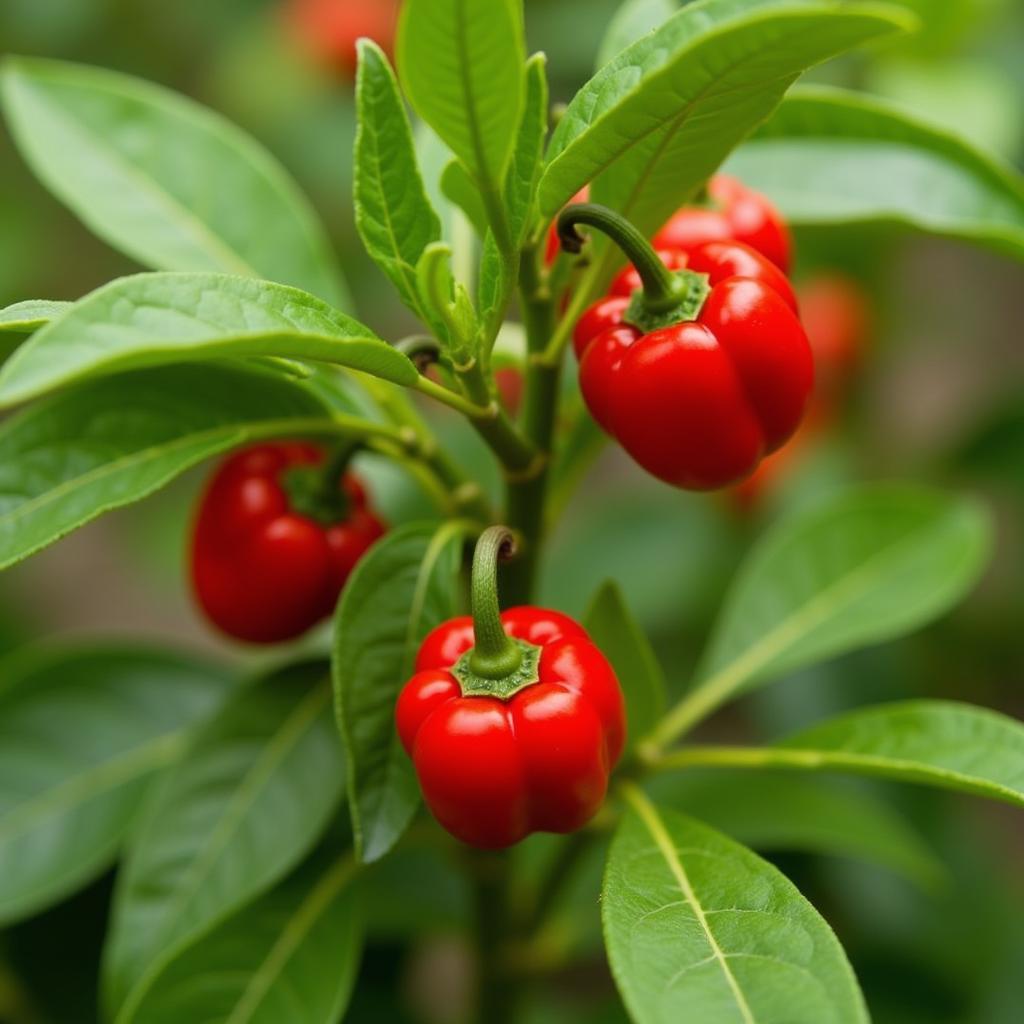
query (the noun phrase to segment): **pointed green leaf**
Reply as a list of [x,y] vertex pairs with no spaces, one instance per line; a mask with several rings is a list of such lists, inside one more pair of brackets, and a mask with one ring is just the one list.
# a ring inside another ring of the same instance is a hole
[[837,89],[805,88],[788,97],[771,118],[730,160],[727,169],[740,175],[749,184],[770,194],[790,221],[799,224],[892,223],[939,235],[966,240],[1024,259],[1024,178],[953,135],[929,126],[894,105],[873,98]]
[[955,702],[919,700],[895,703],[851,712],[802,732],[765,751],[768,761],[777,756],[781,766],[823,770],[840,770],[882,776],[958,790],[1009,802],[1024,807],[1024,724],[1000,713]]
[[260,373],[220,365],[200,366],[186,364],[96,381],[44,400],[0,422],[0,569],[30,555],[105,512],[146,497],[198,462],[256,436],[273,436],[314,426],[330,427],[330,409],[304,387]]
[[96,650],[13,656],[0,667],[0,714],[5,739],[0,745],[0,923],[9,923],[40,911],[94,878],[113,862],[137,814],[138,807],[155,772],[181,757],[189,729],[209,715],[230,690],[224,673],[173,655],[142,651]]
[[[549,220],[583,184],[591,183],[593,198],[619,211],[646,233],[653,232],[703,183],[727,155],[776,105],[803,70],[853,47],[908,26],[906,15],[899,8],[868,4],[836,5],[808,0],[707,0],[688,6],[605,65],[573,99],[553,136],[539,188],[540,215]],[[615,263],[611,254],[592,272],[596,281]]]
[[868,1024],[868,1014],[849,963],[827,923],[780,872],[747,849],[706,826],[675,812],[658,810],[639,794],[619,827],[609,855],[602,896],[602,918],[613,975],[633,1020],[640,1024],[670,1024],[685,1020],[732,1024]]
[[0,309],[0,332],[7,332],[23,334],[30,334],[57,318],[72,307],[73,303],[64,301],[36,300],[26,300]]
[[195,739],[174,770],[166,776],[133,839],[116,887],[111,928],[104,954],[104,989],[108,1010],[117,1022],[131,1021],[152,983],[183,948],[275,883],[309,852],[335,812],[344,789],[344,757],[331,720],[327,665],[308,662],[279,671],[238,693]]
[[349,857],[332,863],[307,865],[289,879],[200,938],[166,967],[130,1018],[131,1024],[181,1024],[185,1021],[215,1021],[232,1024],[336,1024],[342,1017],[355,980],[361,948],[361,933],[352,885],[355,866]]
[[919,627],[947,611],[973,586],[985,566],[991,545],[991,524],[984,510],[972,501],[910,486],[873,485],[838,495],[777,526],[756,546],[736,577],[697,673],[694,689],[655,730],[660,740],[670,739],[736,694],[769,679],[861,646],[888,640]]
[[411,762],[400,743],[394,724],[395,704],[400,691],[412,673],[418,647],[429,631],[457,612],[460,555],[467,524],[457,521],[441,524],[408,524],[389,533],[359,562],[342,595],[335,622],[333,669],[336,710],[348,761],[349,803],[357,854],[363,862],[372,862],[387,853],[404,831],[419,804],[419,788]]
[[626,604],[624,596],[616,583],[607,580],[594,596],[583,618],[583,624],[596,644],[608,658],[616,672],[626,700],[628,746],[654,726],[664,712],[666,685],[664,675],[648,640]]
[[397,46],[398,67],[404,89],[416,111],[465,165],[483,194],[498,204],[522,108],[524,49],[521,4],[516,0],[405,0],[399,26]]
[[324,231],[309,204],[285,170],[260,145],[226,119],[184,97],[151,83],[102,69],[35,58],[7,58],[0,81],[3,104],[16,144],[40,180],[100,237],[149,269],[223,272],[273,280],[307,289],[335,304],[347,304],[346,292]]
[[410,126],[394,75],[383,51],[369,39],[359,41],[359,60],[356,89],[358,120],[355,148],[354,196],[356,225],[368,253],[393,283],[406,304],[418,315],[421,311],[415,277],[415,268],[426,246],[442,237],[440,221],[426,194],[418,165]]
[[11,406],[78,379],[143,367],[222,357],[279,356],[335,363],[405,385],[413,384],[419,375],[411,360],[379,338],[368,328],[304,291],[267,282],[216,274],[148,273],[118,279],[81,298],[68,313],[33,335],[0,370],[0,405]]
[[529,226],[542,164],[543,151],[548,129],[548,86],[546,74],[546,56],[538,52],[527,61],[525,75],[525,98],[521,119],[506,185],[506,205],[508,210],[510,231],[516,244],[520,244]]

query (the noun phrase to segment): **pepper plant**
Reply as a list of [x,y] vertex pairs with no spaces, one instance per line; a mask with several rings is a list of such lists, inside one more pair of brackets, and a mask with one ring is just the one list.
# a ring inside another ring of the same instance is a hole
[[[591,963],[599,928],[625,1013],[642,1024],[687,1020],[718,1024],[856,1024],[870,1019],[854,971],[828,923],[777,868],[734,838],[690,815],[684,782],[694,768],[728,768],[737,799],[760,770],[881,776],[1024,806],[1024,726],[991,710],[931,699],[866,706],[765,746],[720,745],[693,733],[724,705],[810,665],[903,635],[943,615],[977,582],[991,551],[989,516],[976,499],[912,483],[876,482],[837,491],[774,524],[747,552],[691,677],[659,664],[613,578],[596,593],[582,624],[538,605],[538,574],[560,514],[606,440],[580,396],[570,343],[584,313],[612,289],[614,350],[589,374],[597,339],[577,334],[587,406],[640,464],[677,487],[716,488],[740,479],[794,431],[810,389],[809,357],[785,274],[789,242],[778,230],[761,256],[727,223],[719,167],[771,197],[796,226],[887,222],[1024,257],[1024,191],[1018,178],[963,142],[870,98],[834,89],[791,87],[807,68],[915,28],[902,6],[823,0],[696,0],[650,29],[651,3],[628,2],[610,27],[600,70],[572,97],[549,97],[544,54],[527,55],[518,0],[405,0],[394,63],[370,40],[359,43],[353,212],[365,248],[419,324],[406,338],[383,338],[342,280],[320,221],[282,167],[250,138],[212,112],[156,86],[101,69],[13,57],[2,68],[2,102],[13,140],[44,184],[102,238],[145,268],[72,301],[25,300],[0,314],[0,566],[12,566],[105,512],[142,500],[195,466],[235,451],[203,500],[192,564],[200,601],[217,626],[247,641],[283,641],[331,615],[331,642],[310,641],[252,679],[178,653],[114,649],[18,654],[3,664],[0,712],[0,922],[31,919],[117,865],[101,969],[101,1019],[119,1024],[203,1021],[328,1024],[360,1009],[360,955],[386,922],[408,942],[434,928],[464,935],[475,970],[472,1018],[490,1024],[528,1019],[574,962]],[[431,515],[372,527],[346,562],[328,535],[368,500],[345,467],[388,461],[424,493]],[[437,410],[477,433],[501,477],[492,489],[439,440]],[[522,408],[510,412],[495,385],[499,368],[522,379]],[[644,242],[675,223],[675,264],[663,266]],[[670,334],[669,368],[644,376],[641,356]],[[870,857],[873,840],[852,826],[831,841]],[[730,237],[683,241],[692,214]],[[774,812],[781,831],[800,814],[781,798]],[[752,287],[763,304],[739,308]]]

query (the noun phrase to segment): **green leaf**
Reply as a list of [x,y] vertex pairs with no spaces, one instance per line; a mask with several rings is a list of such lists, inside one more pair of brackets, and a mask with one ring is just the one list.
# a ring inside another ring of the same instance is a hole
[[188,729],[211,713],[229,690],[222,672],[177,656],[155,652],[108,650],[60,652],[8,658],[0,670],[0,720],[3,724],[3,740],[0,744],[0,923],[6,924],[41,911],[94,878],[113,862],[133,821],[152,775],[181,757]]
[[658,727],[659,739],[670,739],[733,696],[764,681],[855,648],[891,639],[921,626],[947,611],[974,585],[986,563],[991,544],[989,517],[975,502],[909,486],[875,484],[840,494],[777,526],[755,547],[735,580],[698,671],[694,690]]
[[344,758],[330,718],[330,694],[326,664],[308,663],[282,669],[240,692],[196,738],[174,770],[164,779],[133,840],[117,884],[104,965],[104,989],[109,1012],[119,1023],[132,1019],[147,991],[166,966],[186,946],[274,884],[307,854],[336,810],[344,788]]
[[393,73],[384,52],[368,38],[358,43],[359,59],[356,93],[358,124],[355,145],[354,199],[356,225],[368,253],[393,283],[404,301],[415,313],[422,314],[416,285],[415,268],[425,248],[441,238],[441,223],[426,194],[417,161],[410,125]]
[[653,727],[664,712],[666,685],[664,675],[648,640],[626,604],[621,591],[614,581],[606,581],[594,596],[584,616],[583,623],[594,642],[607,656],[616,672],[626,700],[629,745]]
[[[645,233],[651,233],[706,180],[728,154],[777,104],[802,71],[844,51],[907,26],[907,15],[895,7],[770,0],[707,0],[686,7],[602,68],[573,99],[553,136],[539,188],[540,215],[548,221],[583,184],[591,183],[593,198],[625,215]],[[595,264],[592,281],[601,278],[611,267],[612,256]]]
[[419,803],[419,790],[412,764],[402,747],[394,725],[394,707],[400,691],[412,673],[418,647],[429,631],[457,612],[459,559],[467,524],[457,521],[440,524],[408,524],[390,532],[359,562],[342,595],[335,622],[333,669],[336,710],[348,761],[349,804],[357,855],[364,862],[373,862],[387,853],[407,826]]
[[361,933],[352,886],[355,865],[348,856],[329,865],[309,865],[201,938],[168,965],[128,1020],[140,1024],[180,1024],[184,1021],[213,1021],[238,1024],[334,1024],[342,1018],[354,984],[361,948]]
[[599,69],[640,38],[658,27],[679,10],[680,4],[679,0],[626,0],[618,9],[608,25],[600,45],[595,65]]
[[40,180],[100,237],[149,269],[222,272],[269,279],[307,289],[335,304],[347,305],[347,295],[324,231],[307,200],[281,165],[250,137],[221,116],[177,94],[147,82],[102,69],[35,58],[7,58],[0,81],[4,107],[16,144]]
[[932,785],[1001,800],[1024,807],[1024,724],[996,712],[955,702],[918,700],[889,704],[851,712],[800,733],[763,752],[769,764],[778,758],[780,767],[849,771]]
[[1020,176],[953,135],[927,125],[887,102],[838,89],[804,88],[787,98],[767,123],[729,160],[728,169],[744,178],[747,183],[770,194],[792,223],[809,225],[869,222],[897,224],[921,231],[978,243],[1024,260],[1024,185]]
[[13,405],[78,379],[143,367],[229,356],[281,356],[340,364],[408,386],[419,377],[414,365],[400,352],[378,338],[370,329],[309,294],[283,285],[217,274],[145,273],[115,280],[84,297],[66,314],[37,333],[0,370],[0,407]]
[[544,144],[548,129],[548,86],[546,74],[546,56],[539,52],[527,60],[525,74],[525,97],[523,110],[506,185],[506,205],[508,212],[510,232],[517,247],[521,245],[530,225],[542,163]]
[[640,1024],[663,1024],[682,1020],[745,1024],[868,1024],[868,1014],[849,963],[829,926],[780,872],[748,850],[706,826],[675,812],[657,810],[637,790],[630,810],[620,824],[609,855],[602,896],[602,918],[613,975],[633,1020]]
[[72,307],[73,303],[62,301],[38,300],[26,300],[0,309],[0,332],[7,333],[30,334],[42,327],[52,320],[57,319]]
[[868,789],[840,785],[824,778],[801,778],[785,772],[725,770],[702,772],[690,770],[673,777],[669,799],[688,813],[758,851],[797,851],[854,858],[889,868],[928,888],[946,878],[945,867],[911,824]]
[[523,102],[525,58],[521,6],[518,0],[405,0],[399,25],[397,45],[397,62],[404,89],[416,111],[465,165],[487,202],[498,205]]
[[45,399],[0,423],[0,569],[27,557],[106,511],[143,499],[198,462],[256,437],[301,432],[303,427],[331,425],[329,408],[301,385],[261,373],[220,365],[184,365],[145,370],[97,381]]
[[458,160],[452,160],[443,169],[440,180],[440,186],[445,196],[463,212],[481,238],[488,232],[487,215],[478,187],[465,168]]

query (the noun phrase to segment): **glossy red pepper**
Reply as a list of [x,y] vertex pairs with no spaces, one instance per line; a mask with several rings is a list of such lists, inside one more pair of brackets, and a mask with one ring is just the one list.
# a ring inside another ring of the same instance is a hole
[[654,237],[654,246],[659,249],[688,251],[708,242],[732,240],[746,244],[767,258],[784,272],[788,272],[791,260],[792,242],[788,227],[779,212],[767,198],[731,176],[721,174],[713,176],[708,184],[709,206],[686,206],[679,209]]
[[[604,800],[610,773],[622,751],[625,732],[624,701],[614,671],[580,625],[558,612],[525,606],[508,609],[498,617],[496,593],[480,596],[481,562],[494,580],[489,551],[508,534],[500,526],[483,534],[474,561],[474,616],[452,619],[429,634],[419,650],[415,673],[401,692],[396,709],[396,725],[403,745],[413,760],[425,800],[439,823],[463,842],[483,848],[506,848],[534,831],[567,832],[579,829],[596,813]],[[502,662],[495,654],[500,650],[512,660]]]
[[392,52],[399,10],[398,0],[287,0],[285,11],[286,17],[298,41],[318,62],[348,78],[354,79],[357,65],[356,41],[362,37],[371,38],[389,54]]
[[[192,581],[197,600],[211,622],[231,637],[255,643],[274,643],[297,637],[330,614],[347,579],[361,556],[386,531],[383,523],[368,507],[364,488],[352,473],[338,474],[323,509],[310,507],[307,515],[296,508],[296,493],[317,499],[316,489],[327,469],[325,452],[320,446],[296,442],[274,443],[247,448],[229,457],[214,475],[200,504],[194,532],[191,556]],[[333,507],[340,518],[331,521]],[[296,492],[295,483],[305,485]]]
[[[794,433],[803,415],[813,385],[813,361],[790,285],[779,269],[748,247],[736,242],[709,242],[687,253],[672,251],[655,254],[627,223],[599,206],[569,207],[559,220],[569,233],[575,223],[587,223],[605,230],[634,257],[640,272],[628,267],[613,284],[610,296],[593,305],[578,322],[573,341],[580,358],[580,391],[594,417],[643,468],[672,485],[695,490],[718,489],[751,475],[765,455],[777,449]],[[634,291],[642,276],[644,289]],[[563,229],[564,242],[573,237]]]

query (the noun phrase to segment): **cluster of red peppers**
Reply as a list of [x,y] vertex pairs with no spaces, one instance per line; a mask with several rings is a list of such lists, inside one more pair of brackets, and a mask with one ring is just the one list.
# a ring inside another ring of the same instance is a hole
[[621,248],[632,264],[615,279],[607,296],[588,308],[575,327],[574,344],[580,363],[580,388],[592,416],[643,468],[671,485],[694,490],[720,489],[750,476],[765,456],[780,448],[799,426],[811,394],[814,376],[813,357],[797,312],[796,298],[785,274],[790,248],[787,231],[766,200],[728,178],[713,179],[709,191],[720,198],[719,209],[683,208],[656,236],[654,249],[629,222],[603,207],[585,203],[567,207],[558,218],[557,229],[563,248],[578,252],[583,243],[575,225],[584,224],[604,232]]
[[[673,485],[691,489],[718,489],[748,476],[796,431],[812,391],[813,361],[787,276],[790,242],[785,226],[765,199],[720,175],[708,185],[713,206],[683,208],[659,231],[653,248],[629,223],[610,210],[584,202],[565,209],[557,221],[557,239],[566,250],[579,251],[578,224],[598,228],[620,246],[631,263],[574,327],[582,394],[594,418],[648,471]],[[417,773],[426,802],[439,822],[461,841],[484,848],[508,847],[535,831],[569,832],[581,828],[600,808],[626,736],[624,699],[614,671],[580,625],[559,612],[524,606],[499,612],[496,565],[512,539],[505,527],[491,527],[477,542],[472,571],[472,615],[453,619],[428,634],[396,706],[396,729]],[[294,638],[329,616],[354,565],[385,530],[348,465],[355,448],[346,444],[331,452],[311,443],[277,442],[249,447],[226,460],[212,480],[200,505],[192,549],[192,579],[199,603],[213,623],[234,638],[266,644]]]

